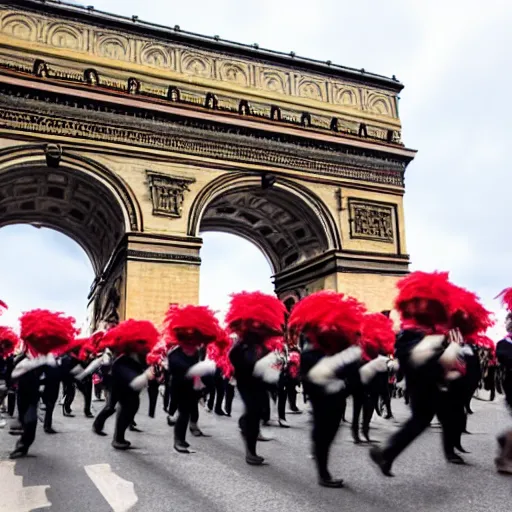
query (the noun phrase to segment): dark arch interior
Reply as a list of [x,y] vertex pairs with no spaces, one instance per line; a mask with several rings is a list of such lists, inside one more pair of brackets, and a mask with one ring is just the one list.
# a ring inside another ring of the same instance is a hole
[[208,206],[202,217],[200,227],[200,232],[217,231],[232,233],[246,238],[256,244],[267,256],[275,273],[300,263],[327,250],[328,244],[324,230],[318,218],[302,201],[286,191],[276,188],[264,190],[259,187],[253,186],[227,192],[214,199]]
[[10,224],[26,223],[39,227],[48,227],[64,233],[81,245],[91,260],[95,274],[99,274],[105,265],[124,234],[124,219],[122,211],[114,196],[103,186],[85,173],[65,168],[50,169],[42,167],[25,167],[8,171],[0,175],[0,227]]

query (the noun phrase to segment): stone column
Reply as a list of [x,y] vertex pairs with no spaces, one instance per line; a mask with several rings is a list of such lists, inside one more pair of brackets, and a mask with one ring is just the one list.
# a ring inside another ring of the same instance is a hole
[[159,326],[169,305],[174,302],[182,304],[190,303],[197,304],[199,300],[199,285],[200,263],[199,252],[201,245],[201,239],[197,238],[151,234],[128,234],[126,245],[126,259],[125,318],[144,319],[150,320]]

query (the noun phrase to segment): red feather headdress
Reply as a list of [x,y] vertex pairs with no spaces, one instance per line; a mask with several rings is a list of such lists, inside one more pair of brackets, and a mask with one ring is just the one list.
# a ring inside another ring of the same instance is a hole
[[212,343],[207,346],[207,355],[208,359],[212,360],[221,371],[225,378],[229,378],[233,375],[234,369],[229,358],[229,353],[233,343],[233,341],[223,329],[216,342]]
[[505,289],[496,296],[495,299],[499,298],[501,301],[502,305],[506,307],[506,309],[510,312],[512,312],[512,287],[510,287]]
[[75,319],[71,317],[66,317],[61,313],[56,313],[41,309],[37,309],[22,314],[20,318],[20,337],[33,352],[40,354],[47,354],[51,352],[59,352],[66,351],[67,347],[72,343],[78,331],[75,327]]
[[468,342],[475,345],[479,347],[490,351],[493,357],[494,357],[496,350],[496,344],[492,339],[487,336],[483,335],[474,335],[467,339]]
[[303,332],[309,337],[310,341],[329,353],[335,353],[343,349],[348,345],[356,344],[359,338],[363,316],[366,311],[364,305],[352,297],[326,290],[314,293],[304,298],[293,307],[288,322],[288,327],[294,334]]
[[400,313],[403,319],[413,323],[423,324],[426,320],[429,325],[438,325],[438,330],[445,330],[450,318],[457,310],[457,294],[456,287],[449,281],[447,272],[430,272],[415,271],[400,280],[397,284],[398,294],[395,300],[395,307]]
[[274,296],[266,294],[257,291],[255,292],[241,292],[232,295],[229,308],[225,318],[227,324],[230,331],[240,335],[250,332],[258,334],[263,338],[268,337],[282,336],[285,322],[286,308],[282,302]]
[[99,345],[99,349],[109,348],[118,353],[135,353],[145,355],[150,352],[158,342],[160,337],[159,333],[155,326],[149,321],[143,321],[130,319],[122,322],[105,333]]
[[159,341],[153,348],[147,356],[146,360],[148,365],[156,366],[161,364],[163,360],[167,354],[167,347],[165,341]]
[[206,306],[187,305],[181,306],[171,304],[165,316],[163,333],[165,340],[168,345],[184,344],[199,345],[206,344],[214,341],[219,337],[222,330],[213,310]]
[[363,318],[361,330],[361,344],[365,355],[367,359],[372,359],[376,357],[380,354],[385,355],[389,355],[394,352],[395,338],[395,334],[393,328],[393,321],[381,313],[366,314]]
[[457,310],[452,317],[452,327],[458,328],[464,337],[486,332],[488,328],[492,327],[495,323],[493,318],[491,312],[487,311],[481,303],[477,295],[463,288],[455,287],[455,297]]
[[14,350],[20,341],[18,336],[12,329],[8,327],[0,326],[0,357],[7,357],[12,354]]

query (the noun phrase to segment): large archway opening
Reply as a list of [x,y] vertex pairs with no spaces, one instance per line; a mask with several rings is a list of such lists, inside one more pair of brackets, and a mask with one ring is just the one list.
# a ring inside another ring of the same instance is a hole
[[[119,268],[113,268],[113,256],[127,232],[131,230],[137,231],[141,225],[141,215],[127,188],[116,175],[92,161],[63,151],[59,165],[50,165],[44,156],[43,148],[39,146],[26,146],[7,151],[0,151],[0,228],[11,237],[13,233],[23,233],[24,250],[33,253],[29,259],[23,259],[23,267],[37,268],[42,272],[52,276],[56,282],[74,281],[58,273],[58,263],[64,258],[58,255],[61,246],[66,253],[66,244],[75,243],[88,259],[92,272],[82,272],[80,278],[85,275],[88,282],[87,288],[80,286],[83,308],[81,314],[73,313],[78,318],[88,318],[89,328],[95,328],[103,316],[119,316],[105,297],[113,282],[119,287]],[[51,257],[40,262],[37,250],[31,251],[29,242],[30,236],[34,238],[34,245],[40,244],[55,254],[56,271]],[[0,286],[1,299],[10,302],[4,286]],[[13,270],[8,265],[0,270],[0,278]],[[15,253],[20,248],[3,244],[2,248]],[[39,236],[33,234],[38,232],[32,228],[40,228]],[[50,306],[54,301],[42,301]],[[62,307],[66,312],[70,313],[70,308]],[[56,242],[57,233],[62,237]],[[48,266],[46,271],[42,263]]]
[[46,227],[62,232],[79,244],[90,258],[95,274],[98,275],[103,269],[125,232],[123,212],[119,204],[108,191],[87,174],[64,168],[52,169],[42,165],[16,168],[0,174],[0,227],[12,224],[28,224],[38,227]]
[[[330,214],[320,199],[305,188],[289,180],[279,179],[269,188],[262,188],[261,176],[234,175],[222,176],[208,185],[197,197],[193,206],[189,224],[189,234],[202,236],[205,244],[202,251],[201,288],[201,297],[210,297],[215,300],[213,294],[218,290],[220,296],[218,302],[223,305],[227,303],[226,293],[246,289],[259,289],[270,293],[274,288],[273,282],[262,278],[269,271],[273,277],[284,271],[290,271],[330,250],[339,248],[340,244],[336,228]],[[291,289],[279,292],[280,297],[290,309],[303,294],[305,290]],[[220,265],[234,270],[231,274],[227,272],[221,284],[214,284],[221,275],[210,266],[209,258],[221,259]],[[250,242],[245,244],[232,238],[221,238],[220,233],[234,235]],[[258,259],[255,247],[262,252]],[[261,254],[266,259],[267,265],[262,262]],[[254,281],[255,276],[260,281],[259,286]],[[217,255],[209,254],[216,249]]]
[[94,270],[90,259],[81,246],[69,237],[56,230],[41,228],[37,229],[27,224],[14,224],[0,228],[0,294],[0,298],[8,304],[9,308],[0,319],[3,323],[17,328],[19,316],[22,312],[37,308],[41,308],[64,312],[76,318],[78,327],[83,328],[87,327],[87,298],[91,284],[94,278]]
[[201,251],[200,303],[211,307],[220,313],[222,319],[229,306],[230,294],[242,291],[260,291],[271,294],[275,291],[272,281],[272,270],[264,253],[254,244],[241,237],[231,234],[220,232],[209,232],[202,234],[203,244]]

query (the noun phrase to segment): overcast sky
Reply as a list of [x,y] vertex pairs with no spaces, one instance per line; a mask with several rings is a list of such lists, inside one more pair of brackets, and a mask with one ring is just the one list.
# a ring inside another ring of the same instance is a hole
[[[511,91],[510,51],[512,44],[512,1],[494,0],[485,3],[480,0],[358,0],[319,0],[313,2],[298,0],[189,0],[185,2],[126,0],[93,0],[95,8],[172,26],[179,24],[182,29],[279,50],[359,68],[389,76],[396,75],[405,85],[400,104],[404,143],[420,151],[406,173],[406,223],[408,248],[414,268],[449,270],[454,281],[478,292],[489,307],[499,309],[493,298],[503,287],[512,285],[512,234],[508,230],[512,214],[508,199],[511,182],[506,151],[510,138],[511,101],[507,98]],[[20,310],[40,306],[65,310],[82,320],[86,296],[93,277],[87,257],[75,244],[58,233],[26,227],[0,228],[0,297],[12,305],[8,320],[13,321]],[[271,290],[270,269],[264,257],[249,243],[229,235],[208,234],[202,252],[201,299],[217,309],[224,309],[230,292],[242,289]]]

